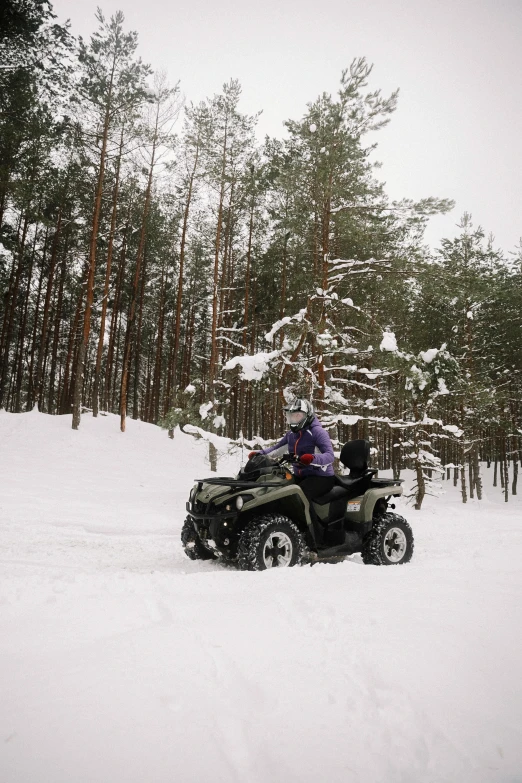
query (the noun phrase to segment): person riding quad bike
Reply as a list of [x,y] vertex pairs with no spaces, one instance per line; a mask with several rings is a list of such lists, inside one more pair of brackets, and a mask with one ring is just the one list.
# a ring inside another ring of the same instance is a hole
[[[335,484],[333,465],[335,457],[332,442],[328,433],[321,425],[310,402],[305,399],[296,398],[283,407],[289,430],[278,443],[271,447],[257,451],[250,452],[249,459],[258,454],[265,455],[281,450],[285,447],[289,454],[294,456],[296,461],[292,466],[294,480],[299,486],[309,501],[327,494]],[[316,525],[316,535],[322,543],[322,525]],[[311,504],[310,509],[314,522],[319,521]]]
[[[304,563],[337,561],[360,551],[364,564],[397,565],[407,563],[412,557],[414,542],[411,528],[405,519],[392,511],[396,507],[390,500],[402,494],[402,479],[377,478],[377,469],[369,469],[370,443],[365,440],[348,441],[340,450],[339,461],[350,473],[343,475],[316,475],[313,470],[332,474],[333,451],[330,439],[315,417],[310,403],[301,401],[286,407],[290,430],[269,453],[251,452],[247,463],[237,476],[196,479],[186,506],[188,514],[181,529],[181,542],[186,555],[193,560],[219,560],[236,564],[242,570],[263,570],[274,567],[289,567]],[[276,458],[271,456],[275,450],[287,446],[289,451]]]

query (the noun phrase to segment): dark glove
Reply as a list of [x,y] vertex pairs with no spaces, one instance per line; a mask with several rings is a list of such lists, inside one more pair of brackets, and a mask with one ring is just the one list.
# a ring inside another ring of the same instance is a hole
[[258,454],[260,453],[256,451],[253,451],[248,454],[248,459],[251,459]]
[[310,454],[304,454],[299,456],[299,460],[301,464],[306,465],[310,465],[314,459],[314,455]]

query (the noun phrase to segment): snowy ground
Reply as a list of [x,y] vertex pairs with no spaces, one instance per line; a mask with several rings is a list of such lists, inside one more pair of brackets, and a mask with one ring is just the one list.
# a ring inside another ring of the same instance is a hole
[[[129,420],[126,434],[120,434],[116,417],[83,418],[79,432],[70,430],[70,417],[0,413],[0,783],[232,783],[318,783],[520,783],[522,779],[522,572],[522,505],[518,497],[505,504],[486,473],[487,500],[462,506],[452,485],[443,500],[429,500],[421,513],[402,507],[417,536],[414,558],[409,566],[385,568],[363,566],[357,556],[341,564],[247,573],[186,559],[178,542],[185,500],[193,478],[208,474],[204,444],[180,433],[172,442],[156,427]],[[221,464],[225,475],[233,470],[229,459]]]

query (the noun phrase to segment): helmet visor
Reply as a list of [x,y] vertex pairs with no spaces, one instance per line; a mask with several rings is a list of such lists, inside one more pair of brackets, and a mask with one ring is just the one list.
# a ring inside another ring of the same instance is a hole
[[289,411],[285,414],[288,425],[298,425],[304,422],[306,418],[306,412],[302,411]]

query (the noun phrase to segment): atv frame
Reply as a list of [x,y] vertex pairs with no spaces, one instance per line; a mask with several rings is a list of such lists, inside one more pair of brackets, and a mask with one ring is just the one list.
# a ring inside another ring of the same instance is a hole
[[289,470],[296,457],[287,454],[275,460],[256,455],[236,478],[230,477],[199,479],[193,488],[186,506],[188,514],[182,530],[182,544],[187,555],[192,559],[220,558],[229,562],[236,562],[242,570],[261,570],[275,566],[289,566],[304,562],[335,561],[361,551],[364,562],[376,564],[399,564],[409,561],[413,551],[413,535],[407,521],[387,509],[396,507],[389,500],[402,494],[401,480],[376,477],[377,471],[368,469],[370,444],[365,440],[347,442],[341,451],[340,460],[350,471],[349,476],[337,476],[334,489],[310,503]]

